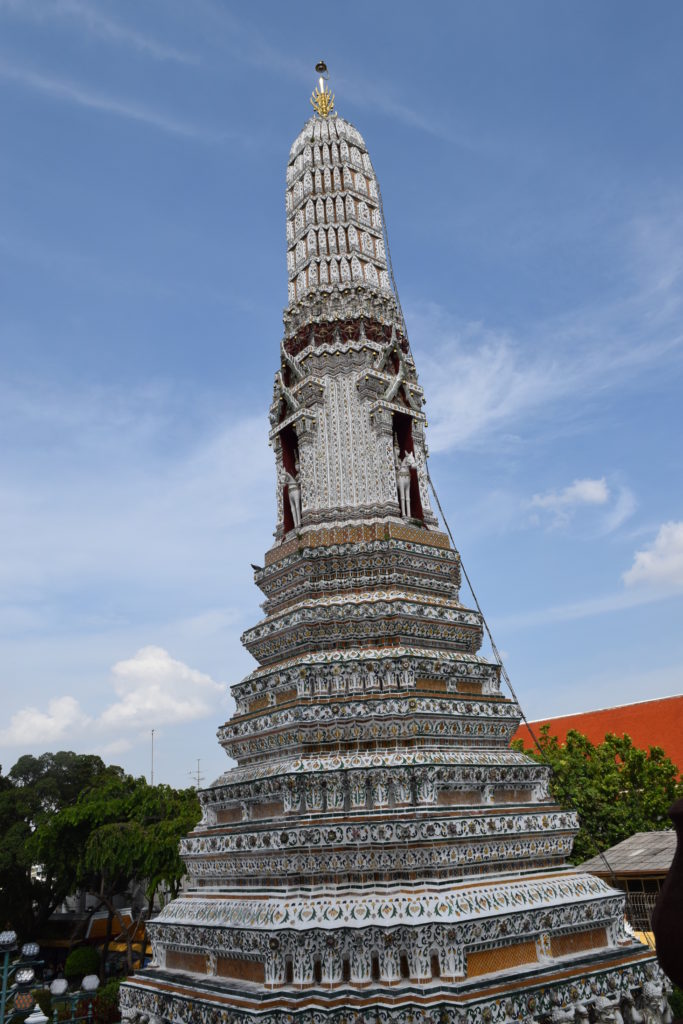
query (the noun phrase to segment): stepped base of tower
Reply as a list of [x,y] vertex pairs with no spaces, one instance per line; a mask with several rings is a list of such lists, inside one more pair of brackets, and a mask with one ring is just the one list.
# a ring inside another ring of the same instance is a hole
[[149,926],[155,963],[121,987],[122,1018],[133,1021],[144,1015],[164,1021],[199,1021],[205,1024],[257,1021],[266,1024],[378,1021],[396,1024],[445,1021],[573,1020],[577,1008],[590,1007],[593,1021],[616,1020],[600,1013],[643,1003],[648,985],[661,993],[653,954],[626,934],[623,923],[623,896],[595,877],[570,870],[509,875],[476,882],[268,890],[191,892],[172,902]]
[[259,992],[258,986],[204,982],[198,985],[177,973],[164,972],[162,976],[147,978],[148,971],[136,977],[135,985],[122,990],[122,1011],[125,1019],[128,992],[147,1018],[207,1024],[257,1021],[261,1024],[368,1024],[449,1024],[456,1021],[465,1024],[502,1024],[513,1021],[566,1020],[582,1019],[582,1007],[587,1021],[591,1004],[606,1003],[612,1008],[610,1016],[595,1016],[594,1020],[615,1021],[614,1010],[622,1014],[625,1006],[641,1001],[640,991],[649,983],[647,965],[654,957],[635,953],[604,958],[598,964],[583,956],[559,971],[535,969],[532,979],[514,970],[455,990],[438,982],[417,986],[402,982],[390,991],[371,988],[364,993],[342,988],[332,995],[322,987],[302,996]]

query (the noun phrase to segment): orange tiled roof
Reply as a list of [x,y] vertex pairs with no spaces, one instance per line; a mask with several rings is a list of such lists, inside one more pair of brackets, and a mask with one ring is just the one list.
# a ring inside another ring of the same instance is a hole
[[[532,721],[531,726],[536,736],[544,724],[550,725],[550,734],[557,736],[561,743],[571,729],[581,732],[594,744],[602,742],[607,734],[629,735],[636,747],[645,748],[652,746],[662,747],[668,756],[683,771],[683,694],[669,697],[645,701],[587,712]],[[525,747],[533,747],[533,741],[526,726],[522,723],[513,738],[523,740]]]

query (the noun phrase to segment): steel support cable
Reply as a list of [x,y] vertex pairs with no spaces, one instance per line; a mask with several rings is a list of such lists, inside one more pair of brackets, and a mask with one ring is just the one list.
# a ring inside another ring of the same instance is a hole
[[394,275],[389,242],[387,224],[384,212],[383,201],[379,181],[373,167],[377,189],[381,220],[384,239],[388,270],[403,331],[404,336],[407,340],[407,330],[404,316]]
[[[550,769],[551,775],[556,776],[556,772],[548,762],[537,738],[524,712],[514,689],[478,600],[470,579],[461,557],[460,566],[482,621],[501,674],[519,710],[520,714],[539,753],[543,764]],[[389,242],[387,225],[379,181],[375,173],[387,260],[387,264],[395,299],[405,338],[409,337],[394,275]],[[453,547],[457,551],[454,539],[429,472],[427,461],[425,460],[427,479]],[[594,836],[589,832],[591,838],[614,883],[616,883],[616,876],[604,852],[600,850]]]
[[[505,667],[489,626],[480,605],[461,556],[460,557],[460,566],[474,601],[477,611],[480,616],[501,674],[509,689],[513,698],[518,706],[523,720],[540,755],[545,756],[538,740],[525,715]],[[428,469],[425,462],[427,478],[441,516],[454,549],[457,550],[453,536]]]
[[[547,762],[541,745],[524,712],[514,689],[487,621],[479,603],[477,596],[462,559],[460,555],[460,566],[475,604],[477,611],[480,616],[501,674],[519,710],[520,714],[537,749],[544,765],[550,769],[550,774],[556,777],[555,769]],[[427,478],[442,519],[454,550],[457,550],[453,535],[442,507],[428,468],[425,461]],[[598,850],[598,854],[605,865],[614,884],[616,881],[616,876],[604,852],[600,850],[594,836],[589,832],[590,837]]]

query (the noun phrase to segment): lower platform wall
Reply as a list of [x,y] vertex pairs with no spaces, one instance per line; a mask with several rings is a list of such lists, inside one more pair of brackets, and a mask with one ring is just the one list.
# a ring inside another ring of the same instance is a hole
[[197,1024],[351,1024],[509,1024],[546,1024],[550,1021],[589,1021],[598,1024],[620,1020],[646,1020],[650,1024],[669,1024],[671,1015],[665,995],[671,989],[651,954],[646,952],[627,955],[609,963],[597,963],[586,974],[585,965],[577,964],[571,969],[526,979],[512,971],[504,978],[488,979],[462,993],[443,985],[423,988],[381,990],[374,986],[361,992],[345,991],[336,996],[324,991],[273,994],[265,1000],[263,990],[250,999],[244,987],[237,985],[219,992],[214,985],[206,991],[189,980],[185,982],[149,970],[122,985],[120,996],[121,1016],[125,1024],[165,1024],[181,1021]]
[[425,983],[439,979],[446,982],[476,978],[519,966],[529,965],[581,952],[596,951],[609,946],[607,931],[603,926],[584,931],[552,936],[542,935],[537,938],[510,943],[494,948],[466,952],[461,948],[450,948],[440,955],[435,948],[422,955],[418,968],[399,945],[394,950],[368,952],[361,965],[357,960],[353,965],[349,955],[338,960],[333,956],[320,957],[307,953],[299,963],[290,954],[284,958],[284,971],[267,972],[265,962],[257,956],[252,958],[168,949],[165,958],[165,968],[200,975],[211,975],[264,985],[271,990],[295,986],[299,988],[313,988],[321,984],[334,987],[351,984],[362,987],[378,982],[392,986],[405,981]]

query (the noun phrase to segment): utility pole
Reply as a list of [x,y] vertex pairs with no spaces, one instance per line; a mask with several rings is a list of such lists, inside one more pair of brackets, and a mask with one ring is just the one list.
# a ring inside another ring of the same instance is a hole
[[195,779],[195,787],[198,791],[201,783],[204,779],[204,776],[201,775],[200,770],[200,763],[201,759],[197,758],[197,768],[192,770],[188,772],[191,777]]
[[154,784],[154,736],[155,730],[153,727],[151,730],[151,762],[150,781],[150,785],[153,786]]

